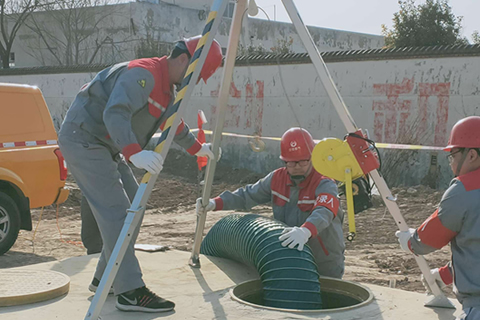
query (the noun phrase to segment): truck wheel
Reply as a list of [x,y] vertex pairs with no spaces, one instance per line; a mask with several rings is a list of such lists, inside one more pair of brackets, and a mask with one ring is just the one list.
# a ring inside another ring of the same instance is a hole
[[2,255],[8,251],[12,247],[16,240],[19,232],[20,226],[20,215],[19,210],[17,205],[11,197],[3,192],[0,191],[0,255]]

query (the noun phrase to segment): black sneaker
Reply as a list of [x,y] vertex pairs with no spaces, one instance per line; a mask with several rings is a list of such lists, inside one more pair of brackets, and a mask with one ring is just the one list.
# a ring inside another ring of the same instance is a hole
[[[88,288],[89,290],[90,291],[95,293],[97,290],[100,283],[100,282],[101,281],[96,278],[94,278]],[[113,288],[112,286],[109,291],[109,294],[113,294],[114,293]]]
[[116,306],[119,310],[124,311],[136,311],[153,313],[156,312],[164,312],[174,310],[175,304],[171,301],[166,300],[158,296],[154,293],[144,286],[135,290],[132,294],[124,293],[117,296]]

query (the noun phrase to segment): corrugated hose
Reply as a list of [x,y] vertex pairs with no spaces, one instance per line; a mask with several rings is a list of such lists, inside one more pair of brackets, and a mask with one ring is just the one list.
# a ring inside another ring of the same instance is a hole
[[210,230],[203,241],[201,247],[201,254],[231,259],[249,265],[255,266],[263,283],[263,305],[273,307],[291,309],[321,309],[322,305],[319,276],[312,252],[307,244],[302,251],[281,246],[281,242],[278,238],[286,226],[284,223],[255,214],[231,214],[218,221]]

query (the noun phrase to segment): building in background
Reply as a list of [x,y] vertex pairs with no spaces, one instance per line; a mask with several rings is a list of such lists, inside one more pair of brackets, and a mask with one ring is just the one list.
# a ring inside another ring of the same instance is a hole
[[[10,64],[13,67],[23,67],[95,64],[105,64],[129,60],[140,57],[164,55],[171,49],[171,44],[179,39],[199,34],[203,29],[212,0],[198,0],[194,1],[184,0],[147,0],[96,7],[81,7],[81,5],[62,10],[35,12],[27,25],[20,28],[13,46]],[[290,52],[306,52],[292,24],[252,18],[245,18],[240,45],[244,48],[262,48],[267,51],[281,47]],[[331,51],[381,48],[384,44],[383,36],[344,31],[310,26],[309,30],[320,51]],[[228,6],[216,37],[224,49],[227,45],[234,5],[233,0]]]

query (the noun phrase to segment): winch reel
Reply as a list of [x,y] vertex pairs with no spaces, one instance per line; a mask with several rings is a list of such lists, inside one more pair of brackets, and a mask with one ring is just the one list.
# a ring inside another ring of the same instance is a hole
[[347,236],[347,241],[353,241],[356,235],[355,216],[353,194],[353,186],[352,181],[361,177],[367,174],[371,171],[379,168],[380,164],[378,159],[378,155],[374,152],[375,147],[371,141],[365,137],[360,129],[356,132],[348,135],[344,141],[337,138],[326,138],[320,141],[315,147],[312,152],[312,163],[315,170],[325,176],[344,183],[346,187],[345,191],[347,203],[347,212],[349,227],[349,232]]

